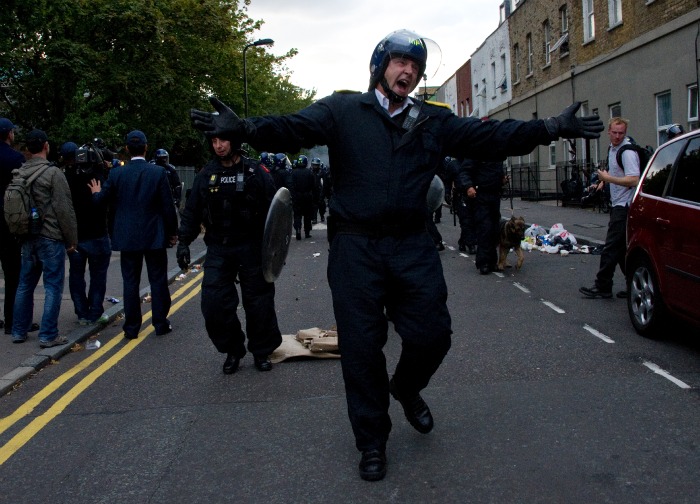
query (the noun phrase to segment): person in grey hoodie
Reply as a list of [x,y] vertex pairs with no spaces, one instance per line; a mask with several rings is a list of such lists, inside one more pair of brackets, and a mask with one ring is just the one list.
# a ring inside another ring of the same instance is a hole
[[50,147],[46,133],[36,129],[27,134],[26,145],[32,157],[19,168],[20,175],[28,177],[38,170],[44,170],[32,185],[31,191],[36,207],[44,217],[39,230],[22,241],[20,280],[16,295],[13,317],[12,338],[14,343],[22,343],[27,340],[27,333],[31,325],[34,306],[33,293],[42,274],[45,291],[45,300],[39,335],[39,346],[45,348],[66,344],[67,338],[58,334],[58,321],[64,285],[66,252],[74,252],[77,241],[77,222],[67,181],[62,171],[47,160]]

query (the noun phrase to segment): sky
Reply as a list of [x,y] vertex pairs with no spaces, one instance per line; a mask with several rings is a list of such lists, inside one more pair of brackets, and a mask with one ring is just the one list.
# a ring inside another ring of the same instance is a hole
[[330,94],[335,90],[344,89],[366,91],[369,79],[369,61],[375,46],[390,32],[400,29],[407,29],[432,40],[440,47],[441,57],[439,63],[430,51],[428,55],[427,86],[440,86],[468,60],[471,55],[498,26],[500,0],[396,0],[390,1],[360,0],[252,0],[247,9],[250,19],[265,21],[262,28],[254,34],[254,39],[270,38],[275,41],[274,46],[264,48],[275,55],[282,55],[292,48],[297,48],[298,54],[287,62],[293,84],[305,89],[317,89],[317,99]]

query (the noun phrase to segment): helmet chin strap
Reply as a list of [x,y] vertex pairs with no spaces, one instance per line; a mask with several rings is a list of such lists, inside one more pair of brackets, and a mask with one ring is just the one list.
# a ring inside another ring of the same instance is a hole
[[403,102],[406,98],[399,95],[391,90],[385,77],[381,79],[380,83],[388,98],[392,103],[399,104]]

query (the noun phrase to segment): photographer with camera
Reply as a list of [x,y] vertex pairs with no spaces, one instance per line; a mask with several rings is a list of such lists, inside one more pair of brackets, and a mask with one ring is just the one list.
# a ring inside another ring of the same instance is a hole
[[[78,243],[76,249],[69,254],[69,288],[79,325],[88,325],[96,323],[104,312],[103,303],[105,298],[107,273],[112,252],[107,223],[107,205],[105,200],[95,203],[92,199],[92,194],[88,184],[92,178],[104,182],[106,178],[106,171],[102,151],[91,143],[79,147],[73,142],[65,142],[60,149],[60,161],[69,184],[78,227]],[[89,269],[90,281],[88,290],[85,276],[87,265]]]

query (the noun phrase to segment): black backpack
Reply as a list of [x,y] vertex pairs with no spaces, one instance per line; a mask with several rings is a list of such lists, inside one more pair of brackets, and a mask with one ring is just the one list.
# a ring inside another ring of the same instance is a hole
[[637,153],[639,159],[640,175],[641,175],[652,156],[654,151],[650,146],[643,147],[635,143],[634,140],[630,139],[631,143],[623,145],[617,152],[616,157],[617,164],[624,170],[624,167],[622,161],[622,153],[628,150],[632,150]]

